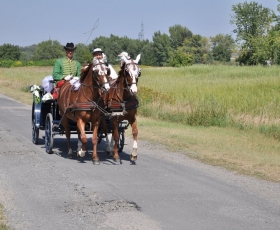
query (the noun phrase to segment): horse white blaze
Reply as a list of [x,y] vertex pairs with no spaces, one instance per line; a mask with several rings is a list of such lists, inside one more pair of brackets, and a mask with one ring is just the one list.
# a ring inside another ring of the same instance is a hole
[[106,90],[109,90],[110,88],[110,86],[108,81],[107,80],[106,76],[104,76],[104,83],[105,81],[104,86]]
[[136,81],[136,77],[132,77],[133,81],[132,82],[131,88],[130,89],[132,93],[136,94],[137,92],[137,86]]

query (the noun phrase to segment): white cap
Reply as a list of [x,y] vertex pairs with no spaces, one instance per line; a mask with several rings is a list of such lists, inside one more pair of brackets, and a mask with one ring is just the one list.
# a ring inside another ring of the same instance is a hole
[[102,49],[100,48],[95,48],[92,53],[99,52],[103,53]]

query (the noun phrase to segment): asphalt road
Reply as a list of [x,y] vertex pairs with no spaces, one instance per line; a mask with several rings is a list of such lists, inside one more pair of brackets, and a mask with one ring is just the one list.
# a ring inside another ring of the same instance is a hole
[[[104,153],[104,142],[100,143],[98,147],[101,165],[93,165],[91,161],[91,143],[89,134],[88,148],[89,152],[84,159],[68,159],[66,152],[66,141],[65,136],[54,136],[54,154],[46,154],[44,147],[44,142],[41,137],[37,146],[31,142],[31,106],[24,105],[0,94],[0,201],[5,207],[5,213],[8,219],[8,225],[14,229],[41,229],[45,230],[56,229],[102,229],[106,230],[121,229],[161,229],[172,230],[199,229],[216,230],[222,229],[233,230],[280,229],[280,184],[267,182],[235,174],[219,168],[205,165],[192,160],[179,153],[169,152],[161,146],[156,146],[147,142],[139,141],[138,148],[138,161],[133,165],[129,160],[129,155],[132,148],[132,140],[127,138],[123,153],[121,164],[116,164]],[[72,144],[76,145],[77,139],[74,134]],[[41,130],[40,136],[44,135]]]

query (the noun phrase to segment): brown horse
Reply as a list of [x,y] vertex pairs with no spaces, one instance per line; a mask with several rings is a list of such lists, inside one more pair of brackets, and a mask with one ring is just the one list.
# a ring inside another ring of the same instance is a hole
[[[119,123],[124,120],[128,121],[132,128],[133,140],[134,138],[133,146],[133,150],[130,156],[131,161],[137,161],[137,138],[138,132],[136,115],[137,113],[138,101],[136,96],[137,92],[137,87],[138,79],[141,75],[141,71],[138,65],[140,58],[140,53],[134,61],[126,52],[122,52],[119,56],[121,57],[121,68],[118,74],[118,78],[115,84],[111,85],[111,88],[106,96],[105,104],[107,104],[109,109],[112,111],[112,132],[114,143],[113,150],[111,149],[110,144],[108,138],[106,138],[106,148],[107,152],[113,153],[113,161],[120,161],[118,150],[119,130],[118,132]],[[112,147],[112,140],[111,145]]]
[[58,102],[61,118],[61,122],[64,128],[67,139],[68,149],[68,155],[70,159],[73,155],[73,153],[70,144],[70,135],[69,120],[76,121],[77,125],[78,138],[82,148],[77,150],[77,155],[84,158],[86,150],[87,138],[85,131],[85,126],[89,121],[93,130],[92,137],[93,150],[92,159],[94,164],[99,164],[99,159],[97,153],[97,134],[101,112],[103,109],[103,101],[101,97],[102,92],[108,91],[110,87],[108,81],[109,71],[103,62],[93,58],[93,63],[90,64],[83,69],[80,80],[80,86],[78,90],[74,90],[74,86],[68,81],[62,85],[59,93]]

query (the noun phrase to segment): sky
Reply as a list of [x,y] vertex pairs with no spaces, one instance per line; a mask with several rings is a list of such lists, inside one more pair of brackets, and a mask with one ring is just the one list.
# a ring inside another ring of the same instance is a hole
[[[7,44],[17,45],[23,47],[28,46],[49,40],[56,40],[64,46],[67,42],[91,44],[92,40],[101,36],[110,37],[111,34],[117,36],[122,37],[126,36],[132,39],[138,39],[142,30],[144,39],[152,40],[154,33],[159,31],[169,35],[169,27],[176,25],[180,25],[187,28],[194,34],[199,34],[202,36],[211,37],[221,34],[230,34],[234,37],[233,32],[234,26],[230,24],[231,16],[233,15],[232,6],[240,3],[244,3],[246,0],[140,0],[136,1],[130,0],[64,0],[0,0],[1,4],[0,11],[0,45]],[[278,0],[256,0],[254,1],[272,10],[278,14],[277,9]]]

